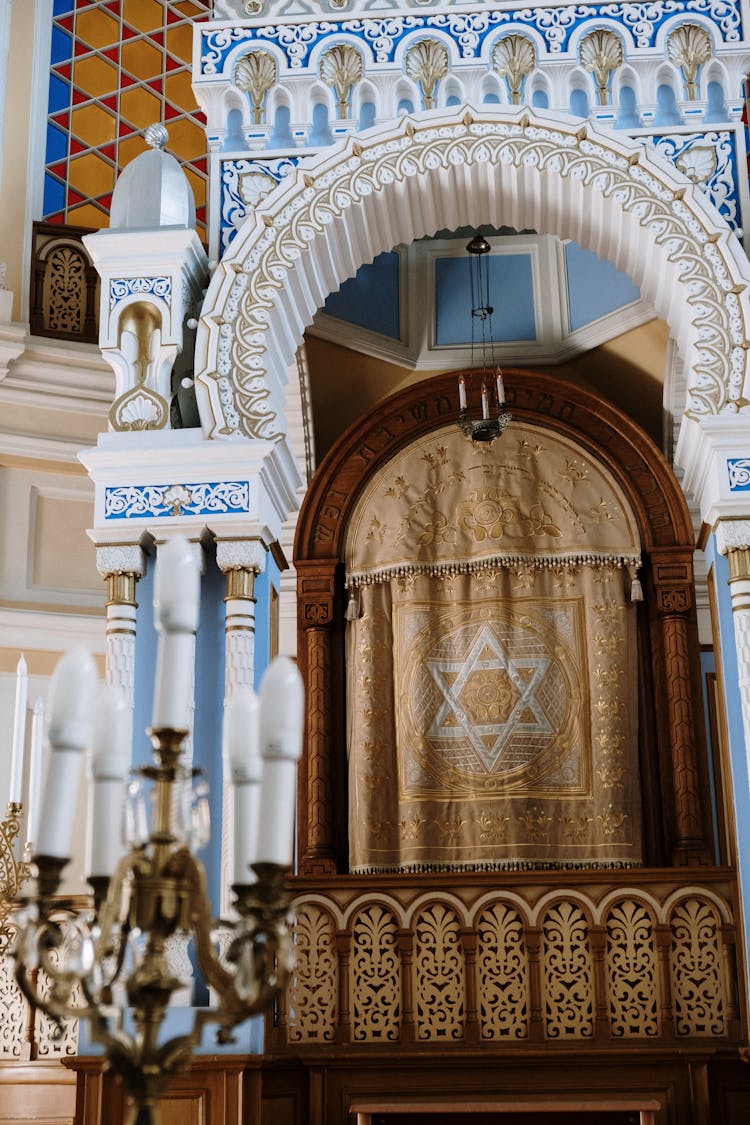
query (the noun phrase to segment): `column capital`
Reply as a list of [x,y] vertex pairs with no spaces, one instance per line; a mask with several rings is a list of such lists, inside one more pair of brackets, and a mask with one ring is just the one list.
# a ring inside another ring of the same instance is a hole
[[719,519],[714,528],[717,549],[723,555],[727,555],[733,551],[750,549],[750,514],[747,518]]
[[235,570],[249,570],[259,574],[265,572],[267,551],[260,539],[222,539],[217,537],[216,541],[217,555],[217,564],[224,573]]
[[118,545],[96,546],[96,565],[99,573],[104,579],[116,574],[131,574],[138,578],[142,577],[145,572],[145,553],[139,544],[122,544]]

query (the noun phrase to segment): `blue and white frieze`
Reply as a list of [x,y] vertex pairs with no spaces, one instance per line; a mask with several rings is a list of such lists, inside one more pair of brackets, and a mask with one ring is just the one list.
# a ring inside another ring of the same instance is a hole
[[277,159],[227,159],[221,161],[221,206],[220,229],[221,253],[225,252],[237,231],[248,215],[280,181],[298,166],[299,157],[285,157]]
[[110,279],[109,298],[110,311],[120,301],[132,295],[146,296],[150,295],[157,296],[169,306],[171,302],[172,289],[171,278],[167,276],[150,277],[116,278]]
[[739,492],[750,491],[750,458],[732,458],[727,460],[727,467],[730,491],[735,492]]
[[694,183],[703,190],[713,205],[736,234],[742,238],[742,226],[737,185],[737,138],[734,131],[713,131],[668,135],[654,135],[649,138],[660,153],[668,159]]
[[550,55],[568,54],[571,38],[581,26],[597,20],[615,21],[620,24],[631,49],[647,49],[657,47],[657,37],[663,24],[677,15],[703,16],[715,25],[718,37],[726,44],[739,42],[743,36],[740,0],[692,0],[688,7],[683,0],[654,0],[647,3],[607,3],[550,7],[511,6],[492,11],[433,13],[299,21],[250,27],[241,25],[213,27],[207,25],[201,32],[200,67],[197,78],[221,75],[229,58],[241,44],[274,45],[284,59],[289,70],[298,71],[306,66],[312,52],[326,41],[344,35],[357,37],[368,47],[374,63],[394,63],[400,42],[409,34],[437,29],[444,30],[457,44],[461,58],[468,61],[482,58],[485,41],[494,31],[508,25],[525,26],[537,33]]
[[161,518],[175,516],[198,516],[232,514],[248,514],[251,510],[251,490],[249,481],[227,481],[219,482],[161,485],[137,485],[109,486],[105,488],[104,503],[104,519],[109,520]]

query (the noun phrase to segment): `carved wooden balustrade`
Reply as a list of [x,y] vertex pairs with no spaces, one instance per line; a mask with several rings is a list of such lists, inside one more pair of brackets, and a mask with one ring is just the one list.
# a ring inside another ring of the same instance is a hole
[[374,1046],[431,1049],[478,1046],[497,1051],[518,1051],[535,1044],[654,1049],[701,1043],[724,1047],[740,1043],[743,1031],[738,1014],[734,883],[726,874],[703,872],[696,882],[676,878],[673,870],[626,871],[504,874],[341,877],[329,880],[297,879],[297,970],[270,1032],[270,1050],[296,1053],[343,1047],[371,1051]]

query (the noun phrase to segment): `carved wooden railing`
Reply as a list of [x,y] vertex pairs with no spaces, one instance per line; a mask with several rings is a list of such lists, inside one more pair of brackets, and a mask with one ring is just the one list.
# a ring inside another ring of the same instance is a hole
[[30,307],[30,329],[33,334],[57,339],[94,344],[98,342],[98,276],[82,241],[83,236],[91,231],[87,228],[36,222],[33,226],[33,238]]
[[698,1043],[726,1046],[740,1043],[743,1030],[738,1012],[734,884],[726,875],[703,872],[698,882],[677,881],[675,871],[524,874],[521,882],[499,874],[349,878],[297,881],[296,972],[270,1032],[268,1047],[276,1051],[413,1046],[423,1049],[478,1046],[504,1051],[544,1044],[669,1048]]

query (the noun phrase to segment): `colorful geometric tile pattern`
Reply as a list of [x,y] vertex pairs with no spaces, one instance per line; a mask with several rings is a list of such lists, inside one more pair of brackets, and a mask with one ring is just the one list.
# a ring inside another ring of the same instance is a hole
[[46,221],[99,228],[108,224],[112,193],[116,177],[125,165],[147,147],[141,133],[149,125],[161,121],[169,131],[167,150],[179,160],[192,186],[200,235],[206,233],[207,149],[203,114],[198,110],[191,86],[193,21],[210,17],[211,0],[54,0],[44,198],[44,214]]

